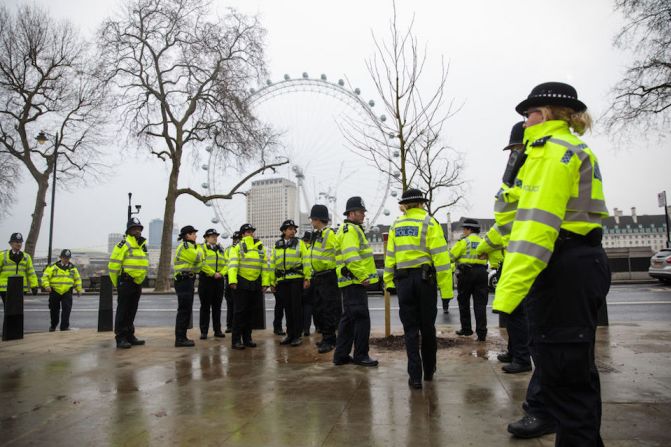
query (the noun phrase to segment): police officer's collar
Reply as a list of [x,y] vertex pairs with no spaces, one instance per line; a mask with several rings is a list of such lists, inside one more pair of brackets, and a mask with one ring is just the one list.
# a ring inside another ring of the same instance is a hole
[[344,218],[344,223],[346,223],[359,226],[359,227],[363,228],[363,225],[352,221],[346,218],[345,220]]
[[[532,143],[546,136],[556,134],[571,134],[568,123],[562,120],[549,120],[526,128],[524,134],[524,140],[527,142]],[[527,144],[527,153],[530,148]]]

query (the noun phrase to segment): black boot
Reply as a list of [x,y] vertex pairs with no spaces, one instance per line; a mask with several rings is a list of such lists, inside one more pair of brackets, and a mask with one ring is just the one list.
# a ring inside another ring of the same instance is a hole
[[556,432],[556,425],[554,421],[550,420],[540,419],[534,416],[526,415],[523,418],[508,425],[507,430],[516,437],[528,439],[542,436],[546,434],[550,434]]

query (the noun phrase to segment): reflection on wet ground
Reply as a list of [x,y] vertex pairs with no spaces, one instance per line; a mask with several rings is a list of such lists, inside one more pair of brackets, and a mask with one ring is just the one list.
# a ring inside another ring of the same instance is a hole
[[[368,369],[351,365],[333,367],[330,355],[317,354],[314,335],[297,348],[278,346],[278,338],[266,331],[255,334],[259,348],[232,352],[229,338],[197,341],[195,349],[173,348],[170,328],[138,329],[148,345],[121,351],[115,349],[111,335],[86,330],[28,335],[24,340],[0,343],[0,445],[230,445],[251,446],[454,445],[503,446],[510,445],[551,446],[554,436],[522,442],[510,438],[504,427],[519,416],[529,375],[504,375],[495,357],[505,344],[497,328],[491,330],[486,343],[450,335],[454,328],[441,327],[446,347],[438,351],[438,369],[434,382],[426,382],[423,390],[408,389],[404,351],[374,345],[372,355],[381,360],[378,368]],[[671,416],[671,358],[667,355],[671,330],[661,325],[616,325],[599,330],[598,353],[604,401],[602,434],[608,445],[671,446],[671,436],[666,427]]]

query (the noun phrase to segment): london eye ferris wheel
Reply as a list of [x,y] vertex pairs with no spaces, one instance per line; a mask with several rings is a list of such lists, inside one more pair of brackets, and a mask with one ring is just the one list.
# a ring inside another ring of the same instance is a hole
[[[341,221],[347,197],[362,196],[368,210],[366,225],[369,229],[382,222],[391,213],[388,209],[390,198],[399,195],[393,187],[393,178],[381,171],[352,147],[343,133],[343,127],[353,122],[361,123],[374,131],[382,132],[380,124],[387,119],[384,115],[377,116],[374,111],[375,101],[363,101],[360,89],[348,89],[342,79],[331,83],[324,74],[317,78],[310,78],[306,72],[301,77],[293,79],[287,74],[280,82],[267,81],[263,87],[250,90],[248,101],[255,116],[279,134],[280,144],[278,156],[288,159],[289,163],[278,168],[277,172],[258,175],[253,180],[282,177],[293,181],[297,186],[298,220],[309,211],[314,203],[327,205],[334,226]],[[210,153],[208,162],[201,167],[207,174],[207,181],[201,185],[209,195],[226,193],[241,175],[227,161],[226,155],[214,149]],[[212,200],[208,204],[215,214],[211,222],[221,225],[227,234],[244,222],[246,201],[241,195],[227,200]]]

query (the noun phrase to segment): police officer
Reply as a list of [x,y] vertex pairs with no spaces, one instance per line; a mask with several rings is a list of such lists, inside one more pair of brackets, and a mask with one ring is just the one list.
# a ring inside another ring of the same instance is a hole
[[[524,160],[524,122],[518,122],[512,128],[508,145],[503,150],[511,150],[501,188],[497,194],[494,213],[496,222],[484,237],[482,243],[477,246],[476,253],[483,259],[488,259],[491,268],[496,269],[496,278],[500,280],[505,249],[507,245],[516,211],[516,203],[519,196],[519,186],[515,186],[515,180],[520,167]],[[506,319],[506,327],[508,335],[508,349],[506,353],[496,356],[499,360],[507,364],[501,368],[505,373],[519,373],[531,371],[531,361],[528,346],[528,325],[523,305],[519,305]]]
[[[594,345],[598,311],[604,305],[611,277],[602,243],[602,219],[608,215],[603,192],[602,178],[597,159],[591,149],[577,137],[591,128],[591,119],[584,104],[578,98],[576,90],[569,84],[549,82],[534,87],[528,97],[515,108],[526,118],[524,137],[527,157],[517,176],[517,181],[522,185],[501,279],[497,287],[493,309],[511,314],[525,297],[528,316],[530,344],[536,365],[534,375],[541,378],[540,397],[552,419],[557,425],[555,446],[603,446],[600,434],[601,404],[599,376],[594,359]],[[553,429],[551,425],[534,424],[534,435]],[[509,431],[514,432],[514,426],[530,422],[528,416],[509,426]]]
[[240,243],[231,249],[228,273],[229,282],[233,291],[234,301],[234,311],[232,341],[232,348],[240,350],[246,347],[252,348],[257,346],[252,339],[252,311],[259,294],[264,292],[269,285],[269,271],[265,252],[262,242],[254,237],[255,228],[247,223],[242,225],[239,231],[241,238]]
[[338,247],[338,239],[334,231],[328,226],[329,216],[327,206],[316,204],[311,208],[310,219],[314,230],[313,242],[310,252],[310,262],[312,273],[313,296],[315,309],[315,325],[319,326],[322,336],[321,340],[318,344],[318,353],[327,353],[334,349],[336,344],[336,332],[342,311],[342,300],[340,290],[338,286],[337,261]]
[[69,330],[69,320],[73,302],[73,288],[79,296],[83,290],[81,277],[76,266],[70,262],[71,256],[71,250],[65,249],[60,252],[60,261],[46,267],[43,273],[42,280],[42,286],[45,291],[49,292],[49,305],[51,322],[49,331],[54,332],[58,324],[62,306],[62,315],[60,319],[60,330],[65,331]]
[[23,242],[23,237],[21,233],[12,233],[9,242],[11,248],[2,252],[0,259],[0,295],[4,305],[6,298],[8,279],[11,276],[20,275],[24,277],[23,284],[25,294],[31,291],[34,296],[38,291],[38,279],[34,269],[31,256],[21,250]]
[[477,220],[466,218],[461,224],[463,236],[454,246],[450,252],[451,261],[456,264],[458,279],[457,288],[458,294],[457,299],[459,307],[461,329],[455,332],[461,336],[469,336],[473,334],[471,323],[470,308],[470,298],[473,297],[473,305],[476,324],[476,330],[478,341],[486,341],[487,325],[486,308],[488,297],[488,284],[487,261],[479,258],[475,251],[482,240],[478,235],[480,231],[480,226]]
[[234,231],[231,237],[233,243],[224,250],[224,259],[226,264],[224,272],[225,280],[225,292],[224,294],[226,302],[226,333],[231,333],[232,331],[233,316],[234,312],[233,293],[228,280],[228,270],[230,262],[230,254],[233,247],[238,244],[240,240],[240,236],[238,231]]
[[[342,260],[340,264],[341,274],[338,285],[342,289],[343,297],[343,312],[339,325],[333,361],[335,365],[343,365],[349,363],[354,363],[361,366],[374,367],[378,365],[378,361],[369,357],[370,318],[366,288],[370,284],[377,283],[379,279],[377,275],[372,250],[365,235],[362,225],[365,218],[366,208],[361,197],[355,196],[347,199],[345,214],[346,218],[337,233],[337,240],[342,256]],[[349,355],[353,344],[354,352],[353,358]]]
[[111,282],[117,289],[117,306],[115,318],[115,335],[117,348],[127,349],[134,345],[144,345],[145,341],[135,337],[134,319],[136,315],[142,290],[142,284],[147,275],[149,267],[149,261],[147,255],[147,241],[141,234],[143,227],[137,218],[131,218],[128,222],[125,236],[114,248],[110,256],[108,267]]
[[[311,279],[309,282],[309,286],[303,290],[303,296],[302,300],[303,304],[303,335],[306,337],[310,335],[310,330],[312,323],[314,308],[313,292],[314,286]],[[312,247],[312,231],[305,231],[302,239],[309,253]]]
[[302,296],[303,290],[309,286],[309,266],[307,261],[308,251],[303,241],[295,237],[297,226],[292,219],[284,221],[281,226],[282,238],[275,242],[270,262],[270,278],[271,290],[275,293],[277,301],[281,302],[286,311],[287,325],[287,336],[280,341],[281,345],[299,346],[302,342],[301,334],[303,327],[303,311]]
[[[428,201],[419,189],[409,189],[403,192],[399,205],[404,205],[405,213],[397,219],[390,228],[385,261],[384,283],[387,289],[395,287],[398,295],[399,305],[399,314],[403,327],[408,362],[409,386],[415,389],[422,389],[422,372],[425,380],[431,381],[435,372],[437,347],[435,323],[437,312],[437,288],[440,288],[442,299],[449,299],[453,298],[452,278],[449,252],[443,231],[439,224],[423,207]],[[421,335],[421,355],[420,352],[420,333]]]
[[199,319],[201,334],[200,339],[207,339],[207,335],[209,327],[210,311],[212,314],[212,324],[215,337],[224,338],[225,336],[221,329],[221,308],[225,286],[226,261],[223,247],[217,241],[219,234],[215,229],[208,229],[204,234],[205,241],[201,246],[204,258],[199,277],[198,293],[201,305]]
[[178,241],[183,241],[177,246],[174,258],[174,281],[178,302],[178,307],[175,326],[175,347],[192,347],[196,344],[191,340],[187,338],[187,331],[192,316],[194,293],[194,287],[196,274],[201,271],[204,255],[201,247],[196,243],[197,231],[193,226],[189,225],[182,228],[178,237]]

